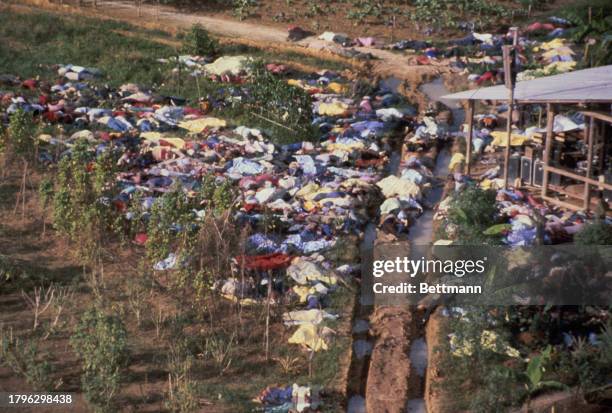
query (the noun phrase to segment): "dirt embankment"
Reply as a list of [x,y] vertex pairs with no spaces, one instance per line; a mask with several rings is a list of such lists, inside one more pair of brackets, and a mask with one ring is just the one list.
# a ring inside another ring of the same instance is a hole
[[409,356],[411,341],[410,337],[414,334],[415,325],[412,311],[408,308],[394,307],[378,307],[370,319],[372,327],[371,334],[376,338],[372,353],[366,389],[366,406],[368,412],[405,412],[407,401],[411,398],[413,386],[411,363]]

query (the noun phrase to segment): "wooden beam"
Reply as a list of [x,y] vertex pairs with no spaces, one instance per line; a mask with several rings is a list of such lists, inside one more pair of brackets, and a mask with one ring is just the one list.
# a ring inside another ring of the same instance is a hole
[[554,133],[553,132],[554,121],[555,113],[555,109],[552,104],[548,103],[547,106],[547,122],[545,142],[545,147],[543,156],[544,170],[542,188],[542,197],[545,198],[547,194],[548,186],[548,169],[550,165],[550,156],[553,140]]
[[564,187],[553,185],[549,183],[549,187],[550,192],[556,192],[565,195],[574,199],[582,201],[583,199],[583,195],[575,192],[570,191],[564,188]]
[[578,181],[583,183],[587,182],[591,185],[598,187],[600,189],[612,190],[612,184],[607,183],[580,175],[564,169],[550,166],[544,166],[545,173],[548,172],[556,173]]
[[[586,132],[588,141],[587,161],[586,174],[587,179],[591,178],[593,155],[594,131],[594,117],[589,117],[589,124],[588,128]],[[584,198],[583,202],[584,210],[587,211],[590,209],[590,188],[589,183],[585,180],[584,189]]]
[[584,114],[585,117],[588,117],[600,120],[608,123],[612,123],[612,115],[597,111],[581,111],[580,113]]
[[468,126],[466,142],[466,151],[465,174],[470,175],[471,166],[472,148],[472,144],[473,128],[474,120],[475,104],[473,100],[468,100],[468,114],[467,112],[468,119]]
[[556,205],[561,206],[565,208],[573,210],[578,211],[582,210],[582,207],[571,203],[562,201],[548,196],[542,197],[545,201],[547,201]]

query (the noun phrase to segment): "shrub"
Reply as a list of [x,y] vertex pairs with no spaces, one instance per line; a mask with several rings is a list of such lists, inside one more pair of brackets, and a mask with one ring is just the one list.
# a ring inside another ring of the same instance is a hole
[[312,102],[310,96],[303,89],[290,85],[283,80],[278,78],[267,70],[261,61],[252,62],[251,68],[253,75],[252,82],[249,86],[245,110],[249,115],[251,122],[269,130],[275,143],[283,143],[296,142],[304,140],[312,140],[316,137],[314,129],[311,124],[312,120]]
[[234,15],[240,19],[241,21],[251,16],[254,10],[258,5],[257,0],[233,0]]
[[15,373],[24,377],[28,384],[30,384],[35,391],[49,391],[54,389],[54,382],[51,376],[52,370],[51,364],[41,354],[38,347],[38,339],[32,337],[25,341],[22,340],[13,335],[12,331],[8,331],[0,327],[0,364],[7,366]]
[[79,141],[74,146],[69,156],[64,156],[59,163],[55,191],[53,199],[53,213],[54,227],[77,243],[78,251],[85,261],[92,260],[96,254],[106,236],[116,231],[116,223],[120,218],[118,211],[111,205],[111,201],[118,191],[115,180],[116,166],[116,154],[109,149],[97,157],[90,150],[86,141]]
[[448,222],[457,228],[456,237],[457,241],[467,244],[480,244],[484,243],[489,244],[494,242],[495,238],[483,234],[484,231],[495,223],[495,218],[496,208],[495,201],[496,195],[495,191],[489,190],[485,190],[475,187],[469,187],[464,190],[456,194],[451,202],[448,214]]
[[49,203],[53,197],[53,181],[46,177],[41,180],[39,187],[39,195],[41,206],[43,210],[49,205]]
[[219,45],[217,40],[211,37],[207,30],[201,24],[194,24],[183,39],[181,52],[192,55],[207,56],[213,56],[219,53]]
[[[504,343],[508,343],[509,335],[503,325],[503,318],[494,316],[504,314],[504,312],[484,307],[463,308],[469,312],[467,316],[451,316],[449,323],[441,332],[442,344],[436,349],[441,355],[439,369],[445,372],[444,388],[439,389],[454,398],[445,411],[461,411],[480,412],[505,411],[510,407],[519,404],[526,395],[523,385],[522,370],[507,367],[505,362],[510,359],[503,351]],[[497,338],[494,346],[483,346],[482,335],[484,330],[494,331]],[[449,333],[455,334],[454,348],[448,338]]]
[[97,308],[92,308],[84,313],[79,322],[75,332],[70,339],[71,345],[82,360],[83,372],[81,377],[82,389],[86,398],[93,406],[96,412],[114,412],[113,401],[119,390],[122,377],[122,370],[126,367],[129,355],[127,345],[127,334],[123,322],[119,318],[107,315],[101,310]]
[[604,220],[598,220],[585,225],[574,237],[575,243],[579,245],[612,245],[612,225],[607,224]]
[[148,238],[146,246],[148,257],[153,260],[165,259],[172,250],[173,245],[177,239],[177,234],[183,231],[187,231],[191,229],[193,218],[192,208],[194,207],[194,201],[186,196],[179,184],[173,188],[162,196],[156,199],[151,208],[147,229]]
[[16,112],[11,115],[8,128],[4,135],[4,141],[0,147],[2,147],[11,154],[17,156],[24,158],[30,158],[35,154],[36,142],[35,135],[37,128],[36,124],[31,113],[18,108]]

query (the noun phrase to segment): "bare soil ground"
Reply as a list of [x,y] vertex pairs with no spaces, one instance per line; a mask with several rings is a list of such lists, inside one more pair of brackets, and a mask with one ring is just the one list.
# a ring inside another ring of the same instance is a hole
[[[0,325],[19,336],[31,333],[34,316],[22,295],[22,290],[31,295],[33,286],[54,284],[75,286],[75,295],[64,311],[57,328],[49,337],[40,341],[40,355],[45,353],[53,368],[52,377],[58,385],[57,391],[75,392],[77,402],[69,410],[76,412],[91,411],[80,392],[80,362],[68,341],[82,311],[90,307],[95,298],[89,271],[81,265],[73,245],[55,234],[48,216],[44,218],[37,190],[41,177],[38,173],[31,173],[26,181],[24,209],[20,200],[21,167],[17,164],[2,169],[0,183],[0,254],[9,259],[16,269],[27,273],[18,283],[3,283],[0,298]],[[194,375],[200,386],[200,411],[210,413],[229,413],[249,409],[249,400],[254,397],[267,385],[283,385],[303,380],[302,375],[308,371],[308,354],[286,344],[291,331],[281,323],[282,308],[273,308],[270,334],[272,357],[280,359],[289,353],[294,360],[290,371],[284,371],[278,362],[266,360],[263,353],[264,321],[260,307],[244,307],[238,315],[238,307],[227,301],[212,297],[201,309],[208,313],[201,321],[189,324],[187,335],[196,336],[206,329],[212,335],[234,330],[238,331],[232,364],[222,375],[210,361],[197,360]],[[172,336],[170,323],[181,304],[179,299],[160,289],[153,290],[144,303],[146,308],[139,323],[126,300],[126,287],[140,276],[136,263],[143,252],[133,247],[115,246],[105,252],[104,273],[98,280],[106,305],[122,316],[128,330],[130,362],[118,400],[122,412],[165,412],[164,401],[168,387],[168,374],[166,357]],[[333,357],[338,368],[325,384],[328,404],[335,409],[344,398],[350,353],[315,355],[313,366],[325,364],[319,357]],[[0,370],[0,391],[32,391],[31,387],[22,376],[3,366]],[[339,323],[334,328],[337,333],[332,344],[344,348],[349,345],[351,304],[348,303]],[[165,319],[158,336],[153,320],[160,311]],[[41,316],[41,324],[49,323],[55,314],[53,308]],[[30,410],[56,412],[56,408]],[[46,219],[46,231],[43,237],[43,223]]]

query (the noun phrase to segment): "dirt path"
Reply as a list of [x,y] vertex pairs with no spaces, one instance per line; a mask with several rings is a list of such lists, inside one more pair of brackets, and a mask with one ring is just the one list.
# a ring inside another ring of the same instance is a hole
[[[322,41],[313,36],[296,43],[286,42],[287,32],[268,26],[197,14],[190,14],[179,11],[171,7],[145,4],[140,7],[140,15],[134,2],[120,1],[98,1],[97,9],[90,6],[80,8],[65,4],[61,6],[48,0],[23,0],[21,4],[28,4],[39,8],[77,14],[88,15],[94,17],[116,19],[152,29],[158,29],[175,32],[190,27],[194,24],[199,23],[212,33],[225,37],[245,40],[251,43],[255,43],[262,47],[285,47],[289,49],[302,48],[305,53],[320,52],[327,55],[331,53],[337,55],[342,51],[342,47],[332,43]],[[418,84],[450,71],[447,66],[417,65],[414,56],[396,53],[389,50],[361,47],[357,47],[356,50],[363,53],[369,53],[377,59],[372,62],[371,73],[376,76],[385,77],[396,77],[400,79]]]

